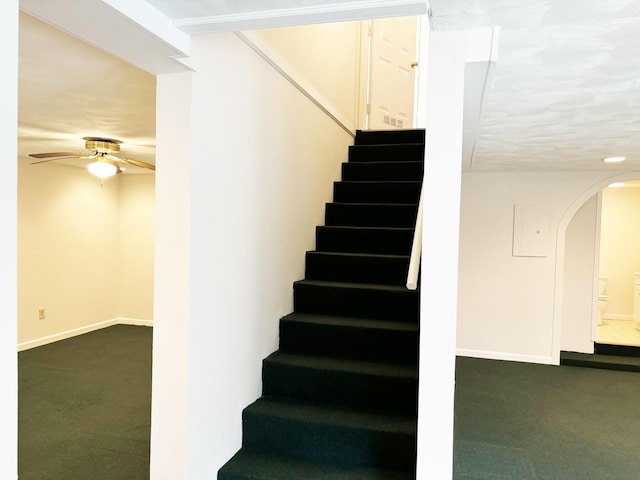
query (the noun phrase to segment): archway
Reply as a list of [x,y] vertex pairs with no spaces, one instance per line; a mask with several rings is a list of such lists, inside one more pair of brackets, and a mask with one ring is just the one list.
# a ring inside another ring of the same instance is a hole
[[578,196],[565,212],[558,225],[556,236],[556,249],[553,316],[552,349],[552,359],[554,364],[559,364],[560,360],[563,303],[566,239],[567,229],[571,221],[580,208],[594,195],[613,182],[620,182],[640,179],[640,171],[633,171],[614,175],[604,178],[587,189],[582,194]]

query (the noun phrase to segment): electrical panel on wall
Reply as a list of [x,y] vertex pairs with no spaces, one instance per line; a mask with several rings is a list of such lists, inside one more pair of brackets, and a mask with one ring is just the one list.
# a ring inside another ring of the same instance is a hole
[[549,220],[550,212],[548,207],[541,206],[521,205],[514,205],[514,212],[513,237],[513,246],[512,255],[520,257],[548,257],[548,240]]

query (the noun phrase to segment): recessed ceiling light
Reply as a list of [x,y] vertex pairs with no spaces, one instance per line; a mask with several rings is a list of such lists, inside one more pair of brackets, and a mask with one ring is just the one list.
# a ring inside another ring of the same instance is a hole
[[626,157],[618,156],[616,157],[608,157],[603,159],[604,162],[607,163],[617,163],[622,162],[626,160]]
[[609,188],[620,188],[625,186],[625,183],[623,182],[616,182],[608,185]]

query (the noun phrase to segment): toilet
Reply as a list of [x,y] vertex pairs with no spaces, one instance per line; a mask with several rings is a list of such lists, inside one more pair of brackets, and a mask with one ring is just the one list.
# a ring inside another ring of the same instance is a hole
[[604,276],[599,276],[598,289],[598,295],[597,299],[598,303],[597,308],[597,325],[602,325],[603,323],[602,316],[608,305],[607,286],[608,277]]

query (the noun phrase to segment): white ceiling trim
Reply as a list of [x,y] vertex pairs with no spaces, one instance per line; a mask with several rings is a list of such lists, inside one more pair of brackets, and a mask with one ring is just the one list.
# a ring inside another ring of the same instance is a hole
[[168,18],[146,2],[139,2],[128,6],[120,0],[20,0],[20,9],[86,42],[112,54],[151,74],[177,73],[187,71],[187,66],[175,60],[188,54],[189,36],[176,28]]
[[427,14],[426,0],[368,0],[366,1],[349,1],[338,4],[332,4],[304,7],[273,9],[273,10],[180,19],[174,21],[175,26],[185,33],[194,34],[273,28],[306,24],[313,24],[376,18],[418,15]]
[[463,169],[467,171],[472,169],[481,129],[481,119],[493,78],[498,57],[498,50],[500,34],[500,27],[467,30],[467,46],[465,72],[464,117],[463,133]]
[[188,56],[190,49],[190,36],[176,28],[172,20],[147,2],[133,2],[130,0],[101,0],[105,3],[121,14],[148,31],[176,51],[176,56]]

